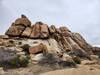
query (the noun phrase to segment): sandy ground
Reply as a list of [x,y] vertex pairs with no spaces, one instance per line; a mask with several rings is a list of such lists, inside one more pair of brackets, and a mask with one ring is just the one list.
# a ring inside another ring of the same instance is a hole
[[0,75],[39,75],[39,74],[47,72],[56,70],[56,68],[47,66],[33,65],[31,65],[25,68],[21,68],[13,69],[9,69],[4,71],[0,70]]
[[93,66],[87,65],[81,65],[77,68],[73,68],[60,70],[53,71],[41,74],[39,75],[100,75],[100,65],[91,65]]
[[6,71],[4,71],[4,74],[2,70],[0,70],[0,75],[100,75],[100,64],[94,64],[90,65],[92,64],[85,65],[83,64],[77,66],[79,67],[75,68],[70,68],[66,67],[68,68],[58,70],[58,69],[53,66],[54,67],[48,66],[47,66],[43,65],[45,66],[41,65],[43,66],[38,65],[34,65],[32,64],[28,66],[29,67],[24,68],[10,69]]

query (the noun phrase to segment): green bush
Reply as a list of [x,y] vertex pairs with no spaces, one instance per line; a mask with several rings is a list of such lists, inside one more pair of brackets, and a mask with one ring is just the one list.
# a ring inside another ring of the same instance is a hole
[[3,63],[1,61],[0,63],[0,67],[3,67]]
[[19,57],[18,56],[10,60],[9,65],[10,63],[13,67],[17,67],[19,65],[18,61],[19,63]]
[[76,57],[78,56],[74,57],[73,58],[74,62],[78,64],[81,64],[81,60],[80,57]]
[[29,62],[29,60],[28,56],[24,56],[26,57],[20,57],[20,62],[19,60],[20,67],[27,67]]
[[[16,51],[11,51],[11,49],[7,49],[7,50],[4,48],[0,48],[0,67],[2,67],[6,69],[8,68],[12,68],[25,67],[28,65],[29,61],[29,57],[25,55],[18,55],[17,56]],[[23,56],[23,57],[22,58],[22,56]],[[21,59],[20,60],[20,58],[21,58]]]

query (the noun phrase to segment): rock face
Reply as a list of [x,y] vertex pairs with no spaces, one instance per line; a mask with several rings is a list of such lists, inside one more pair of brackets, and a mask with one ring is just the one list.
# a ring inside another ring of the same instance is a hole
[[72,39],[84,50],[90,54],[92,54],[93,47],[85,41],[83,37],[78,33],[72,33]]
[[31,23],[28,18],[24,15],[22,15],[21,18],[18,18],[7,31],[5,34],[9,36],[19,37],[23,38],[23,37],[35,39],[46,39],[51,38],[55,39],[58,43],[60,48],[61,48],[62,51],[67,51],[76,50],[78,49],[83,50],[89,53],[89,54],[93,54],[92,49],[93,51],[93,47],[85,41],[83,37],[78,33],[74,33],[70,31],[67,27],[63,27],[57,28],[53,25],[52,24],[49,28],[48,25],[41,22],[37,22],[32,26],[31,27]]

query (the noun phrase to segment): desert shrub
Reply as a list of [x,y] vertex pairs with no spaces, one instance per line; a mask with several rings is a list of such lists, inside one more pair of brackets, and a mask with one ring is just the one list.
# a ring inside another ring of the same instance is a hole
[[21,68],[22,67],[27,67],[29,62],[29,57],[27,56],[23,57],[21,57],[19,63]]
[[30,48],[29,44],[25,44],[20,48],[23,48],[23,52],[24,51],[27,53],[29,53],[29,46]]
[[40,64],[45,65],[45,64],[48,65],[46,64],[51,65],[55,65],[53,64],[57,63],[57,59],[53,54],[49,53],[48,52],[45,56],[44,54],[44,58],[40,61],[39,62]]
[[2,65],[4,64],[0,62],[0,67],[4,66]]
[[15,57],[14,57],[10,59],[11,58],[7,59],[6,59],[2,61],[0,61],[0,66],[4,68],[4,69],[15,68],[19,67],[19,63],[17,62],[19,62],[19,58],[17,56]]
[[69,61],[64,61],[62,60],[57,56],[53,54],[49,53],[44,56],[45,58],[40,61],[39,62],[40,65],[45,66],[49,66],[51,68],[56,69],[60,69],[68,67],[76,67],[76,64],[73,60],[73,59]]
[[59,66],[63,68],[70,67],[76,67],[76,63],[73,61],[60,61],[59,64]]
[[74,62],[78,64],[81,64],[81,60],[80,57],[74,56],[76,57],[73,57]]
[[29,62],[28,63],[29,59],[26,55],[24,58],[20,59],[20,56],[17,55],[15,51],[12,51],[9,49],[6,50],[5,48],[0,48],[0,67],[3,67],[4,69],[15,68],[22,67],[26,67],[27,66]]
[[17,56],[15,57],[9,61],[9,64],[13,67],[19,67],[19,57]]
[[67,53],[71,56],[77,56],[81,58],[89,58],[89,56],[85,51],[78,49],[77,50],[73,50]]

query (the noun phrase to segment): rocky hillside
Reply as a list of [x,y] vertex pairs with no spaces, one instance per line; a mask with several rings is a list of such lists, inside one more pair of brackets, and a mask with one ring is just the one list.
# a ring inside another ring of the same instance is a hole
[[22,15],[21,18],[16,19],[15,22],[13,22],[11,26],[7,31],[5,34],[9,36],[9,38],[14,37],[14,38],[18,37],[21,38],[34,39],[32,40],[39,39],[46,40],[53,39],[58,43],[59,47],[60,48],[62,52],[68,52],[74,50],[81,50],[82,52],[86,52],[90,55],[91,54],[93,54],[93,47],[85,41],[85,39],[78,33],[71,32],[67,27],[63,27],[57,28],[53,25],[50,26],[50,28],[47,24],[40,22],[36,22],[36,23],[32,25],[31,21],[24,15]]
[[[30,20],[24,15],[22,15],[21,18],[16,19],[5,33],[5,35],[0,35],[0,57],[2,60],[0,59],[0,62],[1,66],[6,67],[6,68],[10,66],[15,66],[20,67],[27,66],[28,63],[31,62],[34,64],[40,64],[44,65],[46,64],[53,65],[53,67],[57,67],[57,63],[60,67],[71,66],[76,66],[76,64],[80,64],[82,60],[92,60],[92,58],[99,58],[100,56],[100,48],[96,47],[93,47],[88,43],[86,41],[79,33],[71,32],[67,27],[63,27],[57,28],[53,25],[51,25],[51,26],[41,22],[37,22],[34,24],[32,24]],[[7,57],[9,58],[6,58]]]

